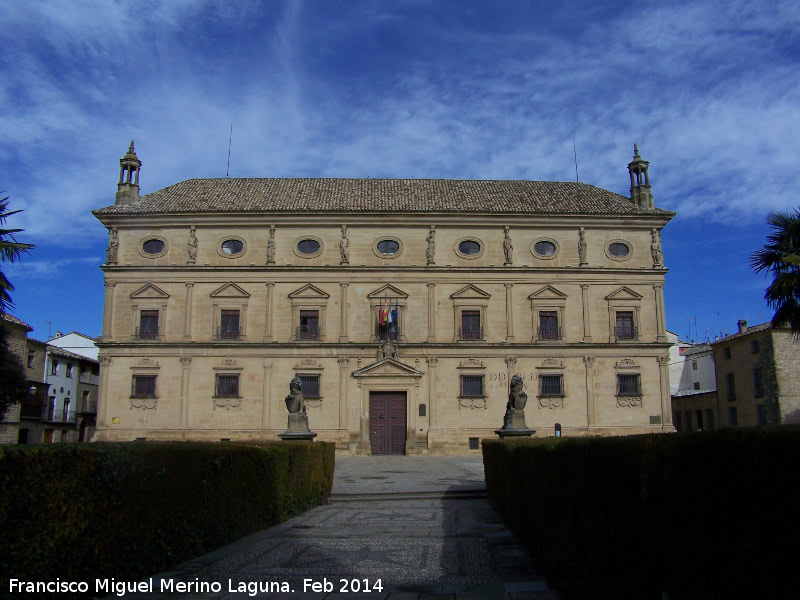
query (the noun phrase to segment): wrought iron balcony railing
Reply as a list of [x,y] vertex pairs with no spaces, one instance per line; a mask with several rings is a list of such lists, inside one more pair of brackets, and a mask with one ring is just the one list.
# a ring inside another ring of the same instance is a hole
[[318,326],[306,325],[302,325],[297,328],[296,333],[296,340],[315,340],[320,339],[321,335],[321,330]]
[[483,327],[469,327],[467,328],[460,328],[459,333],[459,339],[464,340],[483,340]]
[[538,339],[543,340],[558,340],[562,339],[562,331],[560,327],[539,327],[538,330]]
[[217,329],[216,335],[216,339],[221,340],[231,340],[240,339],[243,334],[243,330],[238,327],[221,327]]
[[144,340],[151,339],[158,339],[159,335],[159,327],[146,327],[144,328],[136,328],[135,333],[135,338]]
[[617,326],[615,329],[615,335],[616,339],[621,340],[638,340],[638,329],[634,327],[626,326]]

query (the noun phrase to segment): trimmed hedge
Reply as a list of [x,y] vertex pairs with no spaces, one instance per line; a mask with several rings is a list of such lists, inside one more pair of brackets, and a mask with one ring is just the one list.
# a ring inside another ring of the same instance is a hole
[[135,442],[0,447],[0,591],[7,593],[9,578],[31,581],[92,581],[101,577],[132,582],[178,564],[284,520],[326,501],[332,488],[334,465],[334,445],[329,443],[239,443]]
[[729,429],[703,433],[665,434],[609,438],[570,438],[518,441],[484,440],[482,446],[489,499],[508,526],[527,546],[538,569],[565,598],[589,599],[777,598],[796,597],[797,546],[800,541],[799,477],[800,459],[800,428],[785,426],[773,428]]

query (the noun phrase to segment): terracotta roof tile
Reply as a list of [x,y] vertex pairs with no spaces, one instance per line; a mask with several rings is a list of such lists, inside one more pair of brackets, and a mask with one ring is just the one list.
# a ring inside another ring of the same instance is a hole
[[27,329],[28,331],[32,331],[33,327],[22,321],[16,317],[7,313],[0,313],[0,319],[1,319],[15,325],[17,325]]
[[140,201],[125,205],[111,206],[94,211],[96,215],[198,212],[376,212],[407,213],[426,212],[633,215],[655,215],[671,217],[674,213],[659,208],[645,209],[638,207],[624,196],[583,183],[561,182],[492,180],[297,178],[264,179],[195,179],[184,181],[143,196]]

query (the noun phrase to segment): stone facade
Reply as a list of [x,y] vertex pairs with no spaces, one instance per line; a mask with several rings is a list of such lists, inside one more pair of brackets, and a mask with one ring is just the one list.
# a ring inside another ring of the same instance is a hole
[[[674,214],[653,207],[648,178],[642,178],[636,201],[580,183],[399,180],[193,180],[139,197],[139,163],[132,148],[123,160],[116,205],[93,212],[110,231],[105,274],[106,297],[99,359],[102,365],[97,440],[257,440],[276,439],[288,422],[284,400],[291,378],[302,375],[310,428],[342,451],[371,453],[385,432],[405,453],[464,452],[502,425],[511,376],[521,375],[528,395],[527,426],[549,436],[559,422],[565,435],[622,434],[672,430],[663,292],[665,272],[658,233]],[[634,169],[647,169],[637,152]],[[386,326],[386,306],[393,322]]]
[[739,332],[712,343],[717,371],[717,388],[719,396],[719,410],[722,421],[726,426],[745,426],[791,424],[800,424],[800,347],[793,340],[792,334],[787,330],[773,330],[769,322],[749,328],[746,321],[739,321]]

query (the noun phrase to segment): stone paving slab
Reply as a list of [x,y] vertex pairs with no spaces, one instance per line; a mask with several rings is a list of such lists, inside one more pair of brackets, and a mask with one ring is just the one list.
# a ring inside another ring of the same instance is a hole
[[[451,498],[445,493],[454,488],[485,489],[481,457],[337,457],[333,494],[348,495],[348,501],[318,507],[273,528],[252,535],[152,578],[153,593],[129,595],[125,598],[176,600],[197,599],[209,600],[351,598],[366,599],[416,600],[450,598],[454,600],[558,600],[556,596],[535,572],[530,561],[485,498]],[[161,591],[161,580],[196,584],[191,593]],[[417,491],[438,492],[439,496],[403,500],[402,495]],[[220,586],[203,590],[214,581]],[[358,493],[370,496],[359,502]],[[375,493],[384,499],[374,500]]]

